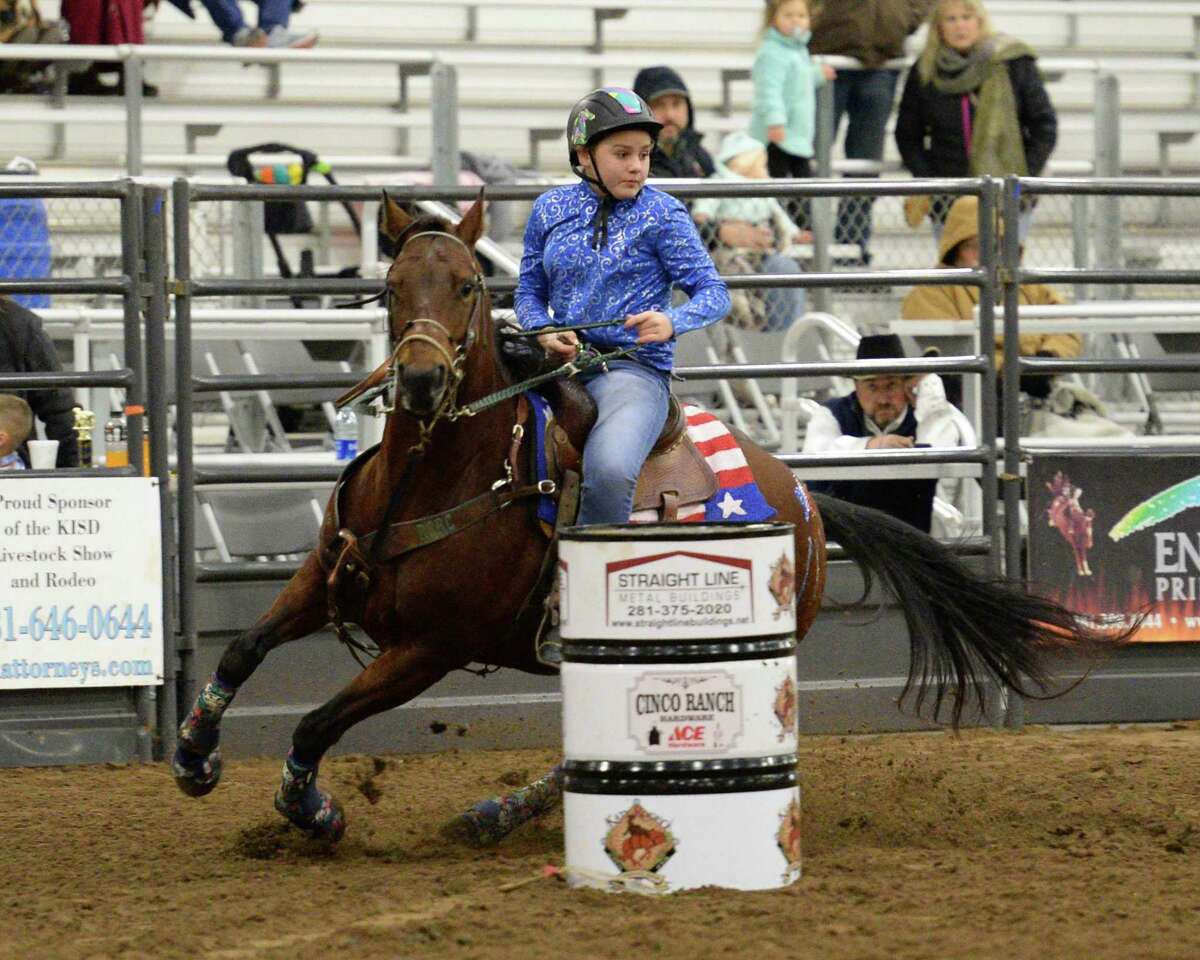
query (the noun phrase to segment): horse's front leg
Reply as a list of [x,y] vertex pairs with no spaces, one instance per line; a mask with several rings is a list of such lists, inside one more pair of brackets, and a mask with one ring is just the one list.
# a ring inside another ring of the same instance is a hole
[[345,831],[345,816],[331,796],[316,786],[319,761],[350,727],[373,715],[408,701],[444,677],[449,667],[443,655],[410,646],[386,650],[335,697],[303,718],[293,735],[293,745],[284,764],[281,784],[275,796],[275,808],[292,823],[315,836],[337,841]]
[[327,623],[324,576],[314,553],[285,587],[267,612],[254,626],[234,639],[227,647],[215,672],[198,696],[190,712],[178,730],[178,744],[172,762],[172,771],[179,788],[190,796],[203,796],[215,788],[221,776],[221,759],[218,745],[220,720],[240,686],[248,679],[270,651],[282,644],[306,636]]

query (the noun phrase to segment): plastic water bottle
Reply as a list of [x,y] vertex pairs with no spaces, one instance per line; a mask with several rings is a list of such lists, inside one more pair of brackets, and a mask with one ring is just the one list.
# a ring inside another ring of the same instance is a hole
[[337,412],[335,420],[334,435],[335,459],[340,462],[347,462],[352,460],[357,456],[358,434],[358,427],[357,416],[350,407],[345,407]]

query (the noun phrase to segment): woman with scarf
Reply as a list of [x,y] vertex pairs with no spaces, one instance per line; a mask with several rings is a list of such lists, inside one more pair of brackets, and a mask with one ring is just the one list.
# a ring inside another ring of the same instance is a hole
[[[1033,49],[1015,38],[993,32],[981,0],[938,0],[930,11],[926,44],[907,77],[896,121],[895,138],[905,167],[915,177],[1037,176],[1041,173],[1057,141],[1057,118],[1042,81]],[[910,225],[916,227],[928,212],[938,237],[953,197],[911,197],[904,207]],[[1024,241],[1032,208],[1023,210],[1020,231]]]
[[[567,363],[590,347],[603,352],[634,347],[626,357],[588,368],[579,377],[596,403],[598,418],[584,446],[579,525],[628,522],[639,472],[668,415],[669,384],[677,335],[718,321],[729,311],[730,298],[683,202],[645,183],[649,172],[651,151],[662,126],[643,99],[629,89],[606,86],[587,95],[571,109],[566,130],[569,161],[581,182],[548,190],[536,200],[526,226],[523,255],[514,304],[519,323],[526,329],[608,322],[603,326],[581,332],[548,330],[537,338],[548,354]],[[687,294],[687,302],[672,307],[673,286]]]

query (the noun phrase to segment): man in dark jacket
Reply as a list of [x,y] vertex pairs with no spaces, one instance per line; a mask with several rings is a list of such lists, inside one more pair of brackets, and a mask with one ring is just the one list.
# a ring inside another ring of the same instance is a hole
[[[855,392],[827,402],[809,421],[804,446],[804,453],[853,452],[876,449],[909,449],[917,442],[918,422],[906,378],[898,373],[855,377]],[[933,500],[938,479],[915,478],[910,479],[814,481],[808,483],[809,489],[886,512],[927,533],[931,530]],[[857,360],[904,359],[900,337],[892,334],[862,337],[856,355]]]
[[[52,342],[45,332],[37,315],[4,296],[0,296],[0,373],[62,372],[62,367]],[[10,391],[24,398],[29,404],[35,416],[44,423],[46,439],[59,440],[57,467],[74,467],[79,465],[78,441],[74,428],[74,401],[70,390],[63,388],[23,391]],[[28,465],[29,459],[27,450],[23,444],[19,452]]]
[[655,117],[663,126],[651,156],[650,176],[668,178],[707,178],[714,173],[714,164],[710,155],[701,144],[702,135],[693,128],[694,111],[688,88],[678,73],[670,67],[661,65],[641,69],[635,77],[633,90],[649,104]]
[[[839,70],[833,86],[835,138],[843,114],[849,119],[843,149],[847,159],[881,161],[884,153],[886,124],[892,109],[899,70],[886,68],[885,62],[904,56],[904,40],[919,27],[933,0],[828,0],[821,8],[814,22],[810,47],[811,53],[852,57],[864,64],[862,70]],[[854,243],[860,246],[864,263],[868,263],[873,197],[848,197],[840,200],[835,239],[841,243]]]

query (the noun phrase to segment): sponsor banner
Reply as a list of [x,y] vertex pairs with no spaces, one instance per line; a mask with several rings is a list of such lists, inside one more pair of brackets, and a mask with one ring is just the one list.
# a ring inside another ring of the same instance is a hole
[[673,891],[708,886],[748,890],[779,888],[797,880],[801,871],[801,824],[799,787],[754,792],[684,795],[620,796],[563,792],[567,874],[571,885],[605,887],[624,873],[626,882],[644,890]]
[[5,478],[0,484],[0,583],[4,588],[0,605],[0,690],[43,688],[152,685],[163,682],[163,639],[161,541],[158,484],[155,478]]
[[794,752],[797,746],[795,656],[752,660],[668,665],[563,663],[561,675],[564,725],[564,755],[570,759],[633,762],[649,760],[701,760],[767,756]]
[[793,633],[795,626],[794,535],[787,529],[774,536],[682,539],[678,541],[638,540],[634,529],[627,541],[561,541],[560,593],[570,599],[561,608],[561,627],[563,639],[712,639]]
[[1139,457],[1073,454],[1034,456],[1028,472],[1030,577],[1033,588],[1104,626],[1131,622],[1136,612],[1149,611],[1134,639],[1143,642],[1200,641],[1200,456],[1159,456],[1151,463]]

